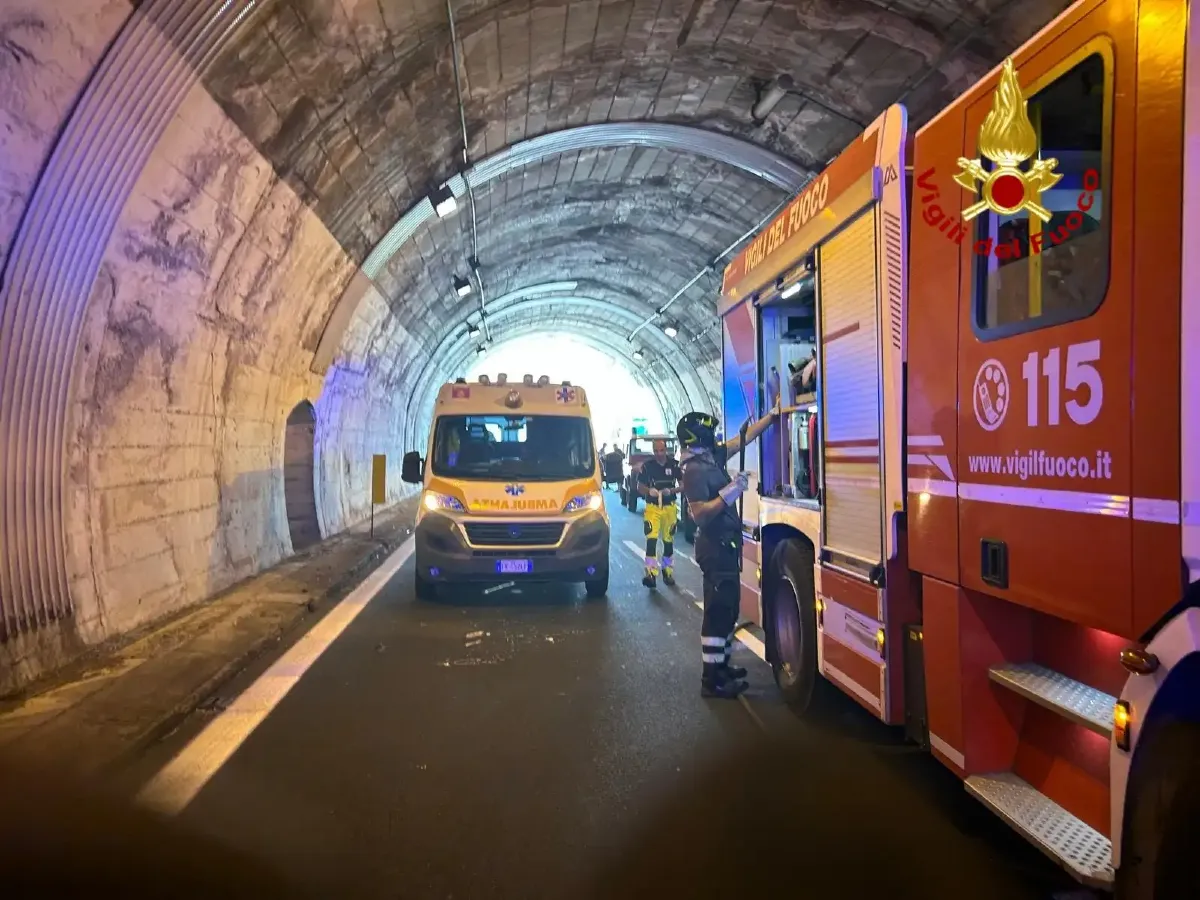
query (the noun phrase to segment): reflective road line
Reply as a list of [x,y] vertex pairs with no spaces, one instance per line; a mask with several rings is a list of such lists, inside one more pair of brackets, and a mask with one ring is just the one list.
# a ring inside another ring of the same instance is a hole
[[184,809],[308,670],[400,569],[412,554],[414,543],[410,537],[374,572],[334,607],[224,711],[202,731],[143,788],[138,797],[138,801],[164,813],[176,814]]

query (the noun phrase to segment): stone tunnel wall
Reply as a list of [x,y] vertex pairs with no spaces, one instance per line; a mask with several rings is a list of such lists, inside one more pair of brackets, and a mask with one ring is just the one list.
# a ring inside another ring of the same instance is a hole
[[[335,533],[368,514],[371,453],[389,453],[391,500],[400,498],[399,448],[379,443],[407,399],[379,358],[402,352],[407,370],[420,356],[376,291],[360,302],[326,380],[309,369],[331,310],[356,268],[319,219],[304,205],[200,85],[190,91],[138,180],[110,240],[91,297],[78,357],[45,364],[73,366],[66,507],[68,568],[75,615],[65,623],[0,643],[0,691],[13,689],[82,649],[198,601],[281,560],[291,549],[283,491],[282,461],[285,420],[296,403],[307,398],[317,406],[317,501],[323,534]],[[132,10],[116,0],[82,0],[69,4],[0,0],[0,197],[0,266],[7,257],[29,196],[75,100],[108,44]]]

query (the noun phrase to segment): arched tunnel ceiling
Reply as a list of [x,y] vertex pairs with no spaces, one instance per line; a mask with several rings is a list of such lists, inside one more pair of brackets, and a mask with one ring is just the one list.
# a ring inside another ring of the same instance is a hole
[[[816,171],[890,102],[905,101],[917,126],[1065,7],[1065,0],[458,0],[454,3],[471,163],[532,137],[587,124],[642,121],[682,124],[741,137]],[[272,0],[209,70],[205,82],[218,100],[356,260],[363,261],[408,210],[464,168],[445,0]],[[488,299],[534,284],[571,278],[586,286],[585,295],[648,316],[729,244],[772,212],[786,192],[732,165],[667,149],[615,146],[553,155],[488,182],[475,191],[480,268]],[[387,263],[377,279],[398,319],[433,348],[444,340],[448,322],[462,322],[479,298],[455,296],[450,279],[466,272],[471,246],[469,211],[423,224]],[[718,278],[705,276],[670,310],[684,351],[697,366],[715,357],[714,339],[686,339],[709,330]],[[797,85],[760,127],[749,116],[761,83],[786,71]],[[570,311],[577,327],[619,328],[602,308]]]

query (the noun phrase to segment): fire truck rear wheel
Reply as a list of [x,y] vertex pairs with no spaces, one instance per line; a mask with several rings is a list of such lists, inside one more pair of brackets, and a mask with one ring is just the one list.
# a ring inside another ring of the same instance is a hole
[[1200,722],[1173,721],[1148,733],[1139,743],[1129,789],[1120,866],[1115,879],[1115,900],[1183,900],[1200,897],[1200,870],[1195,863],[1195,826],[1200,817]]
[[786,702],[797,712],[804,713],[817,708],[829,689],[817,671],[817,631],[813,572],[814,558],[812,548],[796,538],[780,541],[773,551],[768,569],[768,589],[771,594],[771,639],[773,643],[772,666],[776,682]]

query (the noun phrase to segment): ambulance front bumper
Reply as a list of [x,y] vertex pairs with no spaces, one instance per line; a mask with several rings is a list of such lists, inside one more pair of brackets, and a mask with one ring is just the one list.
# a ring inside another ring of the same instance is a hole
[[427,513],[416,527],[414,561],[420,578],[436,583],[479,583],[509,581],[550,582],[583,582],[601,577],[608,569],[610,534],[609,522],[600,511],[588,511],[574,516],[552,519],[528,519],[470,516],[456,517],[440,513]]

